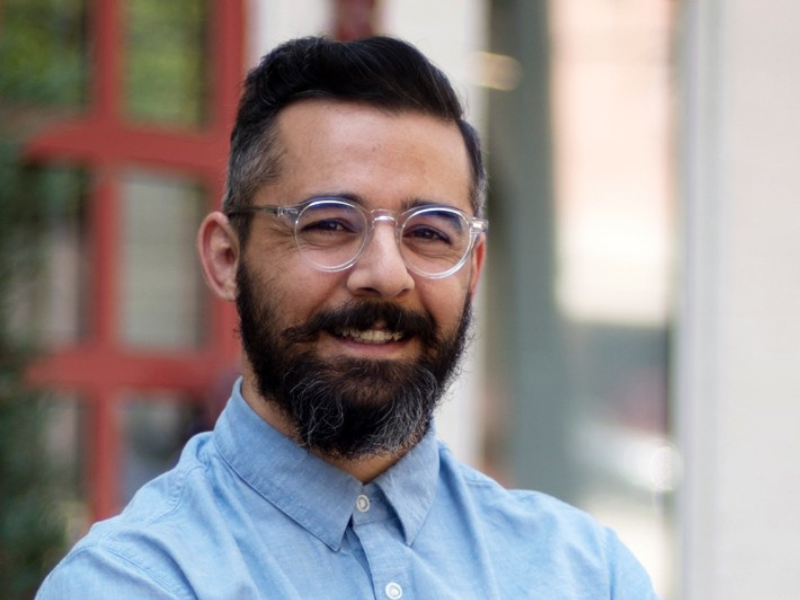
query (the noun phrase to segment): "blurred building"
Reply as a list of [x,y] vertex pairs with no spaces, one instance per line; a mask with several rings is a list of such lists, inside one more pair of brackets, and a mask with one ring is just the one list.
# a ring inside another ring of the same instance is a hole
[[74,503],[79,520],[92,520],[114,514],[139,485],[165,468],[202,415],[206,394],[236,366],[235,318],[230,308],[208,301],[194,257],[194,238],[202,215],[218,205],[224,180],[224,160],[243,67],[244,16],[239,2],[69,0],[64,2],[7,0],[0,5],[3,53],[2,85],[4,142],[15,145],[31,188],[31,201],[54,206],[36,242],[44,245],[44,270],[36,281],[28,282],[17,302],[19,328],[32,333],[43,353],[28,375],[32,383],[55,391],[52,441],[61,468],[74,473]]
[[458,455],[509,485],[538,489],[579,505],[616,529],[644,563],[665,599],[789,598],[800,585],[791,562],[799,557],[800,512],[793,508],[800,478],[793,456],[800,453],[797,307],[800,291],[799,271],[784,269],[798,250],[796,209],[798,122],[792,102],[800,88],[789,61],[799,42],[800,9],[784,0],[771,9],[739,0],[676,3],[647,0],[439,0],[0,0],[0,134],[17,149],[34,197],[54,209],[42,235],[46,256],[44,276],[20,287],[17,322],[48,350],[29,372],[31,383],[54,391],[51,441],[55,457],[75,482],[70,497],[78,529],[118,510],[141,484],[170,465],[189,434],[211,426],[238,368],[235,313],[205,294],[193,251],[197,224],[221,198],[228,136],[244,71],[274,45],[293,36],[322,33],[348,39],[373,32],[402,36],[418,46],[452,77],[485,141],[491,184],[489,266],[478,298],[478,329],[463,378],[438,416],[437,429]]

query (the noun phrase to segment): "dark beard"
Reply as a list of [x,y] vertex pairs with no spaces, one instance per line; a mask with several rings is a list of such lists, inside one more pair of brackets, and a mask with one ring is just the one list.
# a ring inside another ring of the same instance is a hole
[[[262,397],[278,406],[294,426],[297,442],[328,457],[351,459],[402,451],[420,439],[428,429],[436,406],[456,370],[465,347],[471,318],[470,299],[467,295],[458,329],[448,337],[437,334],[437,327],[430,315],[421,315],[392,303],[372,301],[354,301],[335,310],[320,312],[304,325],[278,332],[275,301],[265,290],[258,292],[244,266],[240,265],[237,274],[238,292],[237,301],[243,345],[254,372],[258,389]],[[422,351],[420,357],[412,362],[362,359],[343,357],[332,360],[321,360],[312,349],[298,350],[296,346],[316,341],[322,332],[332,333],[343,328],[368,329],[380,321],[395,330],[417,338]]]

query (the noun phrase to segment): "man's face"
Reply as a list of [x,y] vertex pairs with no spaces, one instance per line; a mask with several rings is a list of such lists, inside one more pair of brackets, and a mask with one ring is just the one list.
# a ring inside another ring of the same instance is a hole
[[[272,215],[254,215],[249,240],[241,258],[237,275],[239,312],[246,357],[245,377],[266,401],[277,405],[302,443],[325,454],[348,457],[398,451],[424,433],[432,411],[459,359],[468,327],[470,299],[482,264],[483,242],[462,269],[450,277],[433,280],[411,274],[404,264],[395,239],[394,223],[378,222],[368,249],[353,267],[338,273],[322,272],[305,261],[295,247],[290,226]],[[390,114],[359,104],[311,100],[288,106],[278,119],[278,138],[282,152],[279,177],[256,193],[253,204],[291,205],[319,196],[344,196],[367,207],[401,211],[420,203],[444,204],[470,213],[470,167],[462,138],[456,125],[415,113]]]

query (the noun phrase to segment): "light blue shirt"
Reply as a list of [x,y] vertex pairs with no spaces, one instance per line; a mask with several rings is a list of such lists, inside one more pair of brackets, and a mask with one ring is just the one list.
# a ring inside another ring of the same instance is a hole
[[647,574],[614,534],[580,511],[540,493],[507,490],[485,476],[457,462],[431,432],[390,470],[366,485],[301,448],[261,420],[242,399],[238,383],[213,433],[199,434],[188,443],[176,467],[142,488],[121,515],[95,525],[46,579],[36,598],[43,600],[110,598],[121,599],[177,598],[306,600],[313,599],[536,599],[644,600],[655,598]]

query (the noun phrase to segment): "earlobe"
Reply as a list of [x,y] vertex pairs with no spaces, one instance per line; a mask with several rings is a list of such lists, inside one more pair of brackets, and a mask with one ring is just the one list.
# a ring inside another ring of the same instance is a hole
[[236,275],[240,253],[238,238],[226,216],[220,212],[212,212],[205,218],[200,226],[198,234],[198,252],[205,280],[208,286],[215,295],[221,299],[228,301],[234,301],[236,297]]

